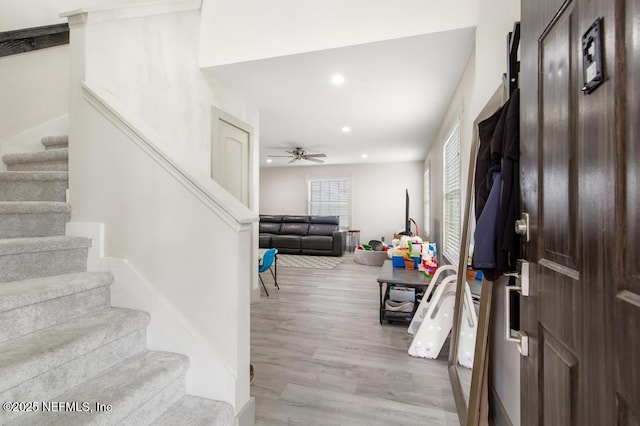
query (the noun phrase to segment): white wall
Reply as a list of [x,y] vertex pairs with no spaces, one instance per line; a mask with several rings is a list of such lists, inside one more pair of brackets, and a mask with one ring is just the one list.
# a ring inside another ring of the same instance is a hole
[[367,242],[373,239],[378,240],[384,236],[386,241],[390,242],[395,232],[404,229],[405,203],[405,187],[410,192],[410,215],[422,229],[423,213],[423,161],[409,162],[353,165],[276,167],[262,168],[260,180],[260,214],[308,215],[307,180],[315,178],[346,177],[351,178],[352,204],[352,218],[351,229],[361,229],[361,242]]
[[[473,134],[473,123],[502,83],[502,75],[506,70],[506,35],[511,30],[515,21],[519,20],[519,3],[508,0],[479,0],[478,5],[479,11],[479,20],[476,32],[476,46],[466,66],[441,125],[425,161],[424,168],[431,167],[431,215],[432,219],[431,228],[436,234],[435,240],[441,242],[443,205],[442,195],[443,183],[442,176],[443,146],[444,140],[456,119],[460,118],[461,158],[461,182],[463,190],[466,189],[470,152]],[[500,11],[492,14],[484,11],[488,6]]]
[[496,87],[502,83],[502,74],[506,72],[506,45],[507,35],[513,28],[513,23],[520,20],[520,0],[477,0],[478,12],[478,25],[476,33],[476,52],[478,60],[476,64],[476,81],[481,82],[475,89],[475,94],[477,101],[473,106],[476,116],[492,95]]
[[444,186],[443,173],[443,147],[444,141],[456,121],[460,119],[461,171],[461,186],[466,189],[467,171],[472,134],[472,128],[470,124],[473,120],[471,106],[474,89],[476,85],[475,76],[475,68],[476,60],[474,51],[471,55],[465,67],[464,71],[441,126],[435,138],[424,164],[424,168],[430,168],[430,229],[431,239],[440,245],[442,244],[443,226],[443,190]]
[[49,0],[31,0],[27,2],[8,0],[0,0],[0,6],[2,10],[0,17],[0,32],[22,29],[32,27],[56,24],[66,22],[66,18],[62,18],[58,15],[62,12],[86,5],[99,3],[97,0],[59,0],[52,2]]
[[67,114],[69,109],[69,75],[68,46],[64,45],[46,49],[2,57],[0,59],[0,90],[2,94],[0,98],[0,142],[8,141],[11,137],[35,127],[42,123]]
[[154,130],[162,138],[159,142],[173,157],[182,158],[191,163],[203,172],[210,173],[211,137],[211,105],[215,106],[251,125],[256,130],[254,147],[257,154],[258,111],[227,90],[199,69],[197,61],[200,18],[199,10],[174,14],[162,14],[143,19],[131,19],[93,23],[87,39],[87,60],[86,79],[88,83],[109,93]]
[[[0,118],[0,151],[4,142],[19,134],[34,128],[43,123],[68,114],[69,108],[69,49],[68,44],[30,52],[0,57]],[[67,20],[59,16],[62,12],[89,5],[94,6],[107,4],[109,0],[34,0],[26,1],[0,0],[0,32],[63,23]],[[0,153],[14,152],[6,149]],[[27,146],[24,150],[30,151],[32,147]]]
[[476,22],[476,0],[429,1],[419,0],[351,0],[347,2],[340,0],[306,1],[290,0],[253,1],[249,0],[203,0],[202,13],[201,66],[211,66],[266,58],[424,34],[474,26]]
[[[491,97],[496,87],[502,83],[502,76],[506,71],[506,36],[513,28],[514,21],[520,21],[520,2],[511,0],[478,0],[478,25],[476,47],[477,58],[476,67],[476,88],[472,116],[477,116]],[[520,356],[515,344],[510,344],[501,339],[492,341],[490,350],[493,355],[490,359],[490,384],[494,389],[512,424],[517,425],[521,424],[520,409]],[[498,314],[492,325],[491,333],[495,336],[501,334],[504,329],[504,322]],[[502,298],[499,298],[493,306],[498,310],[502,310]],[[504,286],[504,282],[502,281],[496,286],[501,290]]]
[[[462,189],[466,191],[470,151],[473,134],[473,123],[491,99],[494,103],[497,98],[492,98],[502,83],[502,75],[506,70],[506,36],[520,16],[520,3],[512,0],[477,0],[478,18],[476,33],[476,44],[474,52],[467,65],[443,122],[425,161],[424,167],[430,167],[431,187],[431,226],[437,242],[442,242],[442,225],[443,209],[442,190],[443,186],[442,151],[444,139],[456,117],[460,117],[461,129],[461,145]],[[510,420],[515,425],[520,424],[520,356],[514,344],[506,344],[497,337],[491,341],[491,373],[490,384],[494,389]],[[492,324],[492,336],[501,336],[503,332],[503,320],[498,314]],[[502,298],[498,297],[493,306],[497,309],[502,309]],[[503,289],[505,285],[497,285]]]

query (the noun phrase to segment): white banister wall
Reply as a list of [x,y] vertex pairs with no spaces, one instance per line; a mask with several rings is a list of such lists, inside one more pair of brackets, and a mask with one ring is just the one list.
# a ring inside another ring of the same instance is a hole
[[[181,1],[111,10],[78,10],[67,14],[71,30],[70,159],[70,201],[73,207],[72,223],[104,223],[104,255],[109,258],[127,259],[165,312],[174,312],[176,321],[189,333],[190,346],[184,344],[185,338],[174,339],[168,329],[163,340],[162,324],[150,324],[150,347],[184,353],[197,360],[187,376],[187,392],[230,402],[238,415],[249,402],[249,304],[251,284],[256,274],[255,239],[257,216],[210,179],[210,112],[213,105],[239,117],[258,129],[257,112],[204,75],[197,67],[199,2]],[[114,300],[124,300],[124,294],[114,294]],[[123,289],[123,283],[117,283],[112,291]],[[258,144],[256,139],[253,146],[257,154]]]

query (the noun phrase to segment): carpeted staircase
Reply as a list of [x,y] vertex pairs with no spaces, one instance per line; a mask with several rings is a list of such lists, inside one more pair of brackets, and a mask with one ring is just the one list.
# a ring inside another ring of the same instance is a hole
[[70,206],[65,202],[68,177],[68,148],[66,137],[44,137],[42,143],[46,149],[38,153],[10,154],[2,156],[8,170],[0,173],[0,403],[4,403],[0,415],[0,424],[33,425],[111,424],[208,425],[232,425],[235,421],[232,405],[185,394],[185,374],[189,366],[188,357],[173,353],[146,350],[146,329],[151,319],[146,312],[110,307],[110,287],[114,279],[110,273],[86,272],[87,254],[92,241],[88,238],[65,236],[65,225],[70,219]]

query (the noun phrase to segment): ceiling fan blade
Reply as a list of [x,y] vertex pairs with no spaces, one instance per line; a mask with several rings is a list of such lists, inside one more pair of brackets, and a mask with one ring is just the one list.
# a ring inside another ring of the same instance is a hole
[[267,157],[272,158],[292,158],[288,163],[289,164],[293,163],[298,160],[303,159],[317,163],[323,163],[324,161],[317,159],[327,157],[327,155],[323,153],[307,154],[305,153],[304,149],[300,147],[295,148],[290,150],[285,150],[286,154],[287,153],[291,155],[267,155]]
[[311,157],[305,157],[306,160],[311,161],[317,163],[325,163],[323,162],[325,161],[321,160]]

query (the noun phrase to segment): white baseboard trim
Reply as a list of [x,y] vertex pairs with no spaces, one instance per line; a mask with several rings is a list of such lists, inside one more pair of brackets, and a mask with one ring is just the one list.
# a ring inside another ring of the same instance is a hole
[[254,288],[250,290],[250,304],[254,304],[260,301],[261,295],[261,289],[259,286],[258,288]]
[[236,426],[255,426],[255,398],[250,396],[250,399],[240,411],[236,416]]

